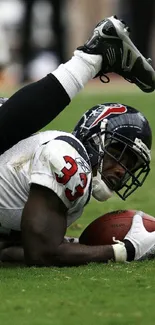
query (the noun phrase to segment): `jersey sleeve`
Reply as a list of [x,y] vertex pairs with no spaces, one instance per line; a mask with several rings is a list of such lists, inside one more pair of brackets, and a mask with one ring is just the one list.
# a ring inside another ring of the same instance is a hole
[[79,209],[85,205],[89,197],[90,192],[91,176],[91,170],[89,166],[85,160],[81,157],[74,147],[67,143],[63,141],[54,139],[43,145],[38,148],[32,159],[30,169],[30,184],[34,183],[43,186],[47,187],[56,193],[59,197],[64,203],[68,209],[72,208],[73,206],[77,209]]

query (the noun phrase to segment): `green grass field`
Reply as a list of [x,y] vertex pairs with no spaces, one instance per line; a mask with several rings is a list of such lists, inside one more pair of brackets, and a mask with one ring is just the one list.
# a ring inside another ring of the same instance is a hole
[[[89,264],[88,266],[67,268],[43,268],[39,269],[35,268],[5,268],[3,265],[0,269],[0,324],[7,325],[16,325],[20,324],[25,325],[31,324],[36,325],[87,325],[102,324],[115,325],[154,324],[154,317],[155,311],[154,307],[155,291],[155,261],[136,262],[125,264],[118,264],[110,263],[106,265]],[[121,92],[118,88],[115,94],[105,91],[103,86],[103,94],[101,91],[96,93],[87,91],[77,96],[66,110],[57,117],[47,128],[71,131],[80,116],[85,110],[98,103],[117,101],[134,106],[144,113],[150,122],[153,130],[153,135],[155,139],[155,94],[144,94],[139,90],[129,93]],[[68,234],[75,236],[80,234],[85,227],[95,218],[109,211],[120,209],[139,209],[155,216],[155,210],[154,206],[155,196],[154,183],[155,185],[155,141],[153,141],[152,160],[152,171],[143,187],[132,195],[124,202],[116,196],[105,203],[97,203],[92,199],[90,203],[86,208],[82,218],[68,230]]]

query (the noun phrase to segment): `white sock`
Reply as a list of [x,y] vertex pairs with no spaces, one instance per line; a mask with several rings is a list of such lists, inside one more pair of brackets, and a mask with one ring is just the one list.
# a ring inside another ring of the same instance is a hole
[[54,71],[52,73],[59,81],[71,99],[83,88],[88,81],[95,77],[96,74],[100,71],[102,63],[102,56],[100,55],[90,55],[78,50],[74,51],[74,55],[69,61],[64,64],[62,64]]

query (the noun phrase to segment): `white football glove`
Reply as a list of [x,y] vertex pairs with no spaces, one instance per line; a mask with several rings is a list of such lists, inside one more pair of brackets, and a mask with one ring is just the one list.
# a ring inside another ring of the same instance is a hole
[[140,261],[146,260],[155,259],[155,244],[153,247],[146,252],[147,253],[143,255],[139,260]]
[[132,221],[132,225],[129,231],[125,237],[124,240],[129,240],[133,245],[135,249],[135,255],[134,260],[138,260],[139,259],[143,256],[155,246],[155,231],[151,232],[148,232],[144,226],[143,222],[143,218],[142,218],[144,214],[142,211],[138,211],[134,216]]

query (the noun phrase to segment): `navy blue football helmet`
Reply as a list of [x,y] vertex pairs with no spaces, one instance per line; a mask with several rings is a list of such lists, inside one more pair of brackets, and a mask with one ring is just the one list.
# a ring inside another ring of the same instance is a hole
[[[74,128],[73,133],[84,145],[89,155],[92,168],[96,167],[101,176],[102,179],[111,191],[114,191],[124,200],[139,187],[143,184],[150,170],[150,163],[151,157],[150,153],[152,142],[152,132],[149,123],[142,113],[132,107],[118,103],[106,103],[97,105],[86,111]],[[115,182],[103,173],[104,160],[109,156],[122,166],[125,171],[122,177],[121,177]],[[123,164],[125,155],[127,158],[127,163]]]

